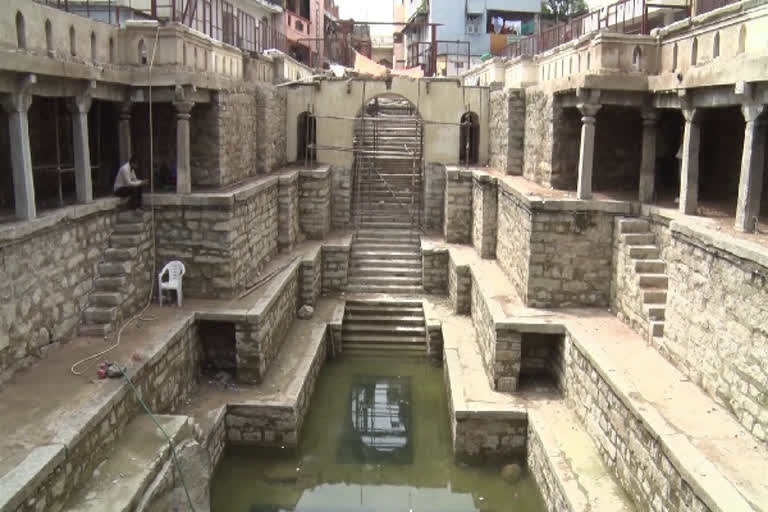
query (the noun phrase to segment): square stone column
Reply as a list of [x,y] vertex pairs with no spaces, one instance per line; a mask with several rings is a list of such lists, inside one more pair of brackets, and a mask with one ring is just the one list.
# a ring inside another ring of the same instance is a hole
[[656,143],[657,131],[658,112],[653,109],[646,109],[641,112],[643,123],[642,150],[639,184],[639,201],[642,203],[652,203],[655,192]]
[[685,125],[683,137],[683,149],[680,182],[679,212],[691,215],[696,214],[698,202],[699,162],[700,140],[700,124],[701,110],[696,108],[683,108],[682,112],[685,119]]
[[766,106],[761,104],[744,104],[741,109],[746,122],[742,156],[735,226],[736,231],[751,232],[755,231],[756,219],[759,214],[763,182],[765,150],[764,144],[765,138],[765,122],[760,117]]
[[92,103],[90,95],[82,95],[70,99],[67,104],[72,117],[76,192],[77,203],[92,203],[93,197],[88,122],[88,113]]
[[194,105],[194,101],[183,100],[174,102],[177,112],[177,194],[187,194],[191,193],[191,169],[190,146],[190,126],[191,110]]
[[30,220],[36,218],[35,194],[30,145],[28,119],[28,110],[32,102],[32,94],[24,89],[20,91],[3,96],[2,105],[8,115],[13,180],[16,218],[23,220]]
[[128,161],[132,154],[131,125],[131,116],[132,104],[130,101],[126,101],[120,104],[120,112],[118,132],[119,154],[119,161],[120,165]]
[[581,200],[591,199],[592,195],[592,187],[594,152],[594,145],[596,116],[602,105],[598,104],[581,103],[576,106],[582,114],[582,123],[578,173],[577,194],[577,198]]

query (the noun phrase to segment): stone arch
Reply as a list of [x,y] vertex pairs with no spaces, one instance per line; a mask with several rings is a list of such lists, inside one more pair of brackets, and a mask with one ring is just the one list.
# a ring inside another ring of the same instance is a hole
[[312,113],[308,111],[304,111],[299,114],[297,120],[297,161],[305,161],[313,163],[316,162],[316,148],[313,147],[316,143],[316,119]]
[[742,25],[739,31],[738,46],[737,54],[743,54],[746,49],[746,35],[747,37],[746,25]]
[[698,59],[698,38],[694,37],[691,48],[690,62],[691,66],[693,66],[697,65]]
[[26,49],[26,37],[25,22],[24,17],[21,11],[17,11],[15,19],[16,30],[17,40],[17,47],[20,49]]
[[713,59],[718,58],[720,54],[720,38],[719,31],[715,33],[715,34],[713,42],[713,54],[712,52]]
[[46,49],[49,56],[53,56],[54,54],[53,38],[52,29],[52,25],[49,19],[46,19],[44,25],[46,44]]
[[480,126],[479,117],[475,112],[467,111],[461,116],[460,123],[460,136],[459,159],[461,163],[471,165],[479,163]]
[[76,41],[76,34],[74,26],[70,26],[69,33],[69,34],[70,56],[76,56],[77,54]]

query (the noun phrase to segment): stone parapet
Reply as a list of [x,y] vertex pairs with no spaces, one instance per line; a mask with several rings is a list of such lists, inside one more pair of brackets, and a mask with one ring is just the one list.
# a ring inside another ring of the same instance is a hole
[[470,314],[471,294],[472,281],[469,266],[465,264],[457,264],[453,257],[449,256],[448,289],[449,296],[453,309],[456,314]]
[[449,254],[446,248],[433,247],[422,239],[422,245],[421,249],[422,259],[422,281],[425,292],[429,294],[433,294],[444,295],[448,293],[449,269]]
[[348,274],[350,263],[351,241],[351,236],[347,236],[342,240],[337,243],[329,244],[324,244],[322,248],[322,294],[328,294],[345,292],[348,280]]
[[300,275],[300,304],[303,305],[315,306],[322,292],[322,248],[319,246],[305,253],[301,260]]
[[472,172],[468,170],[460,170],[455,167],[446,167],[444,210],[444,236],[447,243],[471,243],[472,237]]
[[521,89],[503,89],[490,92],[489,164],[491,168],[500,170],[505,174],[521,175],[523,171],[523,151],[525,112],[525,92]]
[[351,168],[333,165],[331,169],[331,225],[333,229],[348,229],[352,221],[352,173]]
[[443,231],[443,224],[445,205],[445,193],[446,173],[445,166],[437,163],[429,163],[425,165],[424,178],[424,228],[429,231]]
[[474,171],[472,183],[472,244],[478,251],[482,258],[495,258],[497,245],[497,180],[484,171]]
[[309,239],[315,239],[320,240],[325,238],[331,229],[331,202],[332,198],[331,189],[331,174],[329,166],[312,170],[299,170],[298,194],[299,198],[299,224],[301,232]]
[[301,238],[299,223],[299,203],[298,180],[298,171],[289,171],[279,177],[278,196],[278,244],[280,251],[292,251]]

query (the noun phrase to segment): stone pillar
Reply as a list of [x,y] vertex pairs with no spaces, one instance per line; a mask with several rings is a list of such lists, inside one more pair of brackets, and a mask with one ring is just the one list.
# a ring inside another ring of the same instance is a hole
[[601,109],[601,105],[597,104],[580,103],[577,106],[583,117],[581,118],[582,124],[578,174],[577,193],[577,198],[583,200],[592,198],[592,181],[593,173],[595,126],[597,112]]
[[88,115],[93,99],[87,94],[71,98],[68,102],[68,107],[72,117],[76,194],[78,203],[91,203],[93,198],[88,123]]
[[183,100],[174,102],[177,112],[177,194],[187,194],[191,193],[191,169],[190,146],[190,126],[191,110],[194,105],[193,101]]
[[643,125],[642,154],[640,170],[639,191],[639,201],[642,203],[649,203],[653,202],[655,191],[656,138],[657,134],[658,111],[651,109],[647,109],[642,112]]
[[683,108],[682,112],[685,119],[685,125],[683,137],[683,149],[681,169],[680,184],[679,211],[686,214],[695,214],[697,210],[698,200],[699,162],[700,138],[700,109],[694,108]]
[[124,101],[120,107],[119,130],[119,164],[121,165],[128,161],[132,153],[131,128],[131,115],[132,103],[129,101]]
[[764,121],[759,119],[766,106],[761,104],[744,104],[741,109],[746,122],[742,156],[735,226],[736,230],[746,232],[753,232],[755,228],[755,219],[759,214],[763,180],[765,151],[764,142]]
[[36,218],[35,194],[30,145],[28,119],[28,110],[32,102],[32,93],[23,90],[6,95],[2,100],[3,107],[8,114],[11,155],[16,217],[22,220],[30,220]]

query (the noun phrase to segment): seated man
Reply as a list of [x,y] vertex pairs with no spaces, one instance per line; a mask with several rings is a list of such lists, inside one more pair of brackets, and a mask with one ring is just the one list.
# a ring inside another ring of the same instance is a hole
[[130,157],[129,161],[122,165],[118,171],[113,188],[114,194],[119,197],[129,197],[129,208],[136,210],[141,208],[142,204],[142,188],[146,181],[137,179],[135,174],[136,162],[134,157]]

